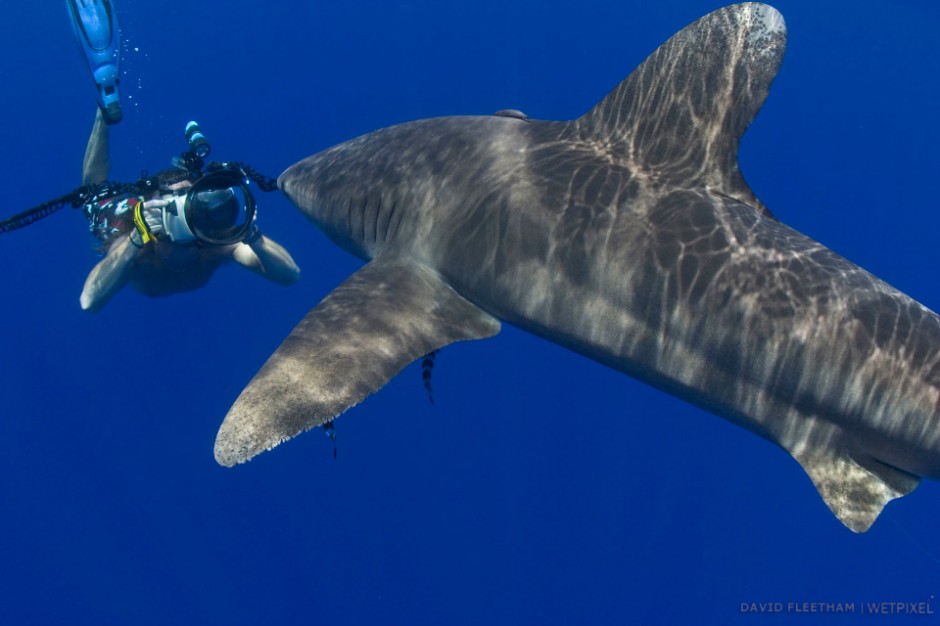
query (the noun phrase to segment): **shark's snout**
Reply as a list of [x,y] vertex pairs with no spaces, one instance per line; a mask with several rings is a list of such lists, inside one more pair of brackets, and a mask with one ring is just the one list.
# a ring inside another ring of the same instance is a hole
[[306,214],[314,209],[317,203],[317,189],[319,188],[317,170],[314,163],[311,163],[311,158],[297,163],[291,166],[280,175],[277,182],[279,188],[291,202]]

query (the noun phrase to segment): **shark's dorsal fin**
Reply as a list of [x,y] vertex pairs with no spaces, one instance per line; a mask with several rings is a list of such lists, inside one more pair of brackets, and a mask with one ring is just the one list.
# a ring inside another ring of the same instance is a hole
[[744,181],[738,168],[737,157],[739,141],[763,104],[782,61],[786,45],[786,29],[782,16],[772,7],[757,3],[743,3],[722,8],[694,22],[668,40],[593,109],[574,122],[581,136],[599,142],[603,148],[626,158],[649,174],[665,181],[699,181],[716,191],[764,209]]
[[916,488],[920,481],[918,477],[871,458],[856,459],[845,449],[823,449],[793,455],[809,476],[826,504],[841,522],[850,529],[859,533],[867,531],[880,514],[887,503],[896,498],[906,495]]
[[395,258],[377,258],[359,270],[333,291],[300,322],[243,391],[221,425],[215,444],[215,459],[225,467],[241,463],[306,430],[327,423],[380,388],[412,361],[455,341],[486,338],[499,333],[500,322],[459,295],[433,270],[416,262]]

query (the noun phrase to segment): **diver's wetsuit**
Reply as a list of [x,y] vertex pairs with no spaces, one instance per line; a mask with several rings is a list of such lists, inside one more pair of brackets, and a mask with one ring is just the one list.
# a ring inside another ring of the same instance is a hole
[[101,243],[100,249],[105,252],[116,237],[127,235],[134,229],[134,210],[141,199],[137,196],[129,194],[119,194],[105,198],[94,198],[82,207],[83,212],[89,223],[89,228],[92,233]]

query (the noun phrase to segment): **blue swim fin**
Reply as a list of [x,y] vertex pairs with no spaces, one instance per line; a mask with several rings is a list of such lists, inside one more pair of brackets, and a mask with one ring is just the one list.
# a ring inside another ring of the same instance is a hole
[[117,17],[110,0],[66,0],[74,33],[83,53],[96,85],[98,102],[107,124],[114,124],[120,121],[122,117],[119,92],[120,38],[120,30]]

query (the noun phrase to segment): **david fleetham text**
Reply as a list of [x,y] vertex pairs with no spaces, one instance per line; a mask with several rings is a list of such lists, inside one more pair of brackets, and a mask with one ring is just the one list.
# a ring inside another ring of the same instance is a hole
[[934,615],[932,601],[920,602],[782,602],[752,603],[741,602],[740,607],[740,612],[761,614],[776,613],[818,613],[845,614],[898,615]]

